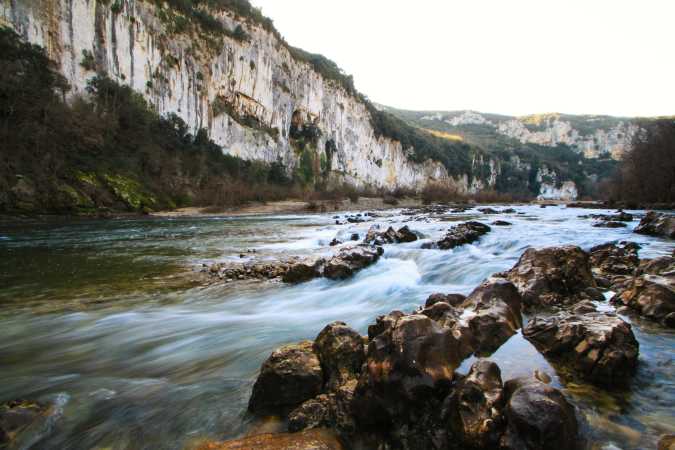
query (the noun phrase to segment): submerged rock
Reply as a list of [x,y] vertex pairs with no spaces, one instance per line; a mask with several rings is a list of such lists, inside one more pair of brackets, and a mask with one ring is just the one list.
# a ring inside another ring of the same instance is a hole
[[24,434],[30,432],[30,430],[44,423],[50,411],[50,407],[40,403],[21,400],[14,400],[0,405],[0,448],[23,448],[21,442]]
[[675,328],[675,258],[668,256],[663,256],[647,262],[638,269],[636,275],[630,282],[625,290],[614,297],[611,302],[631,307],[645,317],[659,322],[666,326]]
[[287,345],[275,350],[263,364],[258,377],[254,385],[248,407],[251,412],[262,413],[278,412],[298,405],[320,393],[323,387],[324,379],[319,359],[313,350],[313,345],[311,341],[305,341],[300,343]]
[[503,416],[504,400],[501,372],[497,364],[488,360],[479,360],[472,365],[468,375],[459,381],[445,401],[442,414],[448,420],[451,431],[451,438],[458,439],[464,448],[478,448],[482,449],[497,448],[505,423]]
[[596,287],[590,267],[588,254],[576,246],[562,246],[539,249],[531,248],[525,251],[515,266],[507,273],[507,277],[517,288],[522,296],[524,304],[527,307],[570,305],[593,297],[585,290]]
[[358,271],[376,262],[382,253],[382,249],[365,247],[361,247],[345,248],[326,262],[323,271],[323,275],[327,278],[335,280],[348,278]]
[[507,401],[505,409],[506,431],[500,440],[501,448],[505,450],[574,450],[579,448],[578,426],[574,408],[558,390],[533,378],[520,378],[507,381],[504,386],[505,397]]
[[454,248],[458,246],[475,242],[483,235],[492,230],[489,226],[479,222],[470,221],[452,227],[443,239],[435,243],[426,243],[421,247],[427,249],[436,248],[446,250]]
[[562,312],[549,317],[532,319],[523,330],[524,337],[533,343],[538,350],[554,361],[569,365],[581,376],[596,384],[607,386],[628,384],[637,366],[639,345],[629,324],[613,314],[593,312],[578,315]]
[[342,450],[343,448],[337,435],[333,431],[324,429],[313,429],[297,433],[292,433],[262,434],[224,442],[207,442],[198,446],[196,450],[248,450],[252,449],[261,450]]
[[675,217],[666,215],[662,213],[658,213],[654,211],[649,211],[634,230],[635,233],[671,238],[671,239],[675,238]]

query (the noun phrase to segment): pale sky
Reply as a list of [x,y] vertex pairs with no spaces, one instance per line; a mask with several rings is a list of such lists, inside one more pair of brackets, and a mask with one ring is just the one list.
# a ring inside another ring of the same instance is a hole
[[290,44],[329,57],[355,79],[356,87],[373,101],[404,109],[423,110],[452,110],[465,109],[515,115],[546,112],[632,116],[675,115],[675,0],[251,0],[269,17]]

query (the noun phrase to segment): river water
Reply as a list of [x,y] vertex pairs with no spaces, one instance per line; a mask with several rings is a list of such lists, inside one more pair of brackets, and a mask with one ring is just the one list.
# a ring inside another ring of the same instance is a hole
[[[340,319],[364,334],[376,316],[397,309],[410,312],[434,292],[467,294],[489,274],[511,268],[525,249],[570,243],[586,248],[609,241],[632,240],[642,244],[641,258],[672,253],[674,242],[631,233],[637,221],[622,229],[593,228],[591,219],[578,218],[588,210],[514,205],[519,214],[484,215],[473,209],[465,213],[413,218],[395,209],[365,223],[337,225],[333,214],[81,221],[70,223],[0,225],[0,402],[18,398],[37,399],[55,404],[53,420],[23,442],[25,447],[44,449],[180,449],[203,438],[226,439],[244,434],[254,422],[246,413],[247,400],[259,366],[273,349],[285,343],[314,338],[325,324]],[[624,317],[631,322],[640,346],[640,367],[629,390],[614,393],[561,377],[519,333],[490,357],[501,366],[503,380],[544,370],[577,407],[589,448],[626,449],[655,448],[659,435],[675,432],[675,333],[636,317]],[[337,282],[321,279],[294,286],[273,282],[239,282],[208,285],[196,273],[204,262],[275,258],[291,255],[331,254],[328,244],[334,236],[346,241],[353,232],[362,236],[373,222],[397,227],[405,223],[426,237],[418,242],[386,246],[382,260],[348,280]],[[495,227],[477,243],[448,251],[420,249],[423,242],[441,237],[453,221],[507,219],[513,226]],[[469,368],[469,359],[459,371]]]

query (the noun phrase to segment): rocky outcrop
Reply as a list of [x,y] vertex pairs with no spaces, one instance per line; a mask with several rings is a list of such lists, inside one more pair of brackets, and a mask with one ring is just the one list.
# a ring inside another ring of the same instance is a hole
[[533,378],[508,380],[504,386],[504,395],[507,401],[504,418],[507,424],[506,432],[501,439],[501,448],[505,450],[574,450],[579,448],[578,426],[574,408],[559,391]]
[[639,224],[633,231],[636,233],[675,239],[675,217],[652,211],[649,211],[642,219]]
[[324,379],[319,359],[313,350],[313,344],[309,340],[300,343],[288,345],[275,350],[263,364],[259,376],[254,385],[248,408],[255,413],[273,413],[294,407],[319,394],[323,387]]
[[351,276],[356,272],[364,268],[377,262],[382,253],[381,247],[375,248],[359,247],[343,249],[337,254],[327,261],[323,269],[323,275],[327,278],[335,280],[339,280],[347,278]]
[[452,227],[446,235],[440,240],[434,243],[425,243],[421,248],[430,249],[435,248],[443,250],[447,250],[466,244],[472,243],[478,240],[483,235],[488,233],[491,229],[489,226],[479,222],[470,221]]
[[574,246],[563,246],[540,249],[531,248],[525,251],[517,263],[507,274],[507,278],[516,286],[523,298],[524,305],[529,308],[545,306],[559,306],[573,304],[579,301],[596,297],[598,293],[589,262],[589,255],[578,247]]
[[675,258],[668,256],[664,256],[646,262],[639,267],[634,278],[628,282],[626,289],[618,294],[612,299],[614,303],[631,307],[643,316],[661,323],[666,326],[675,328]]
[[608,222],[631,222],[633,219],[633,215],[625,212],[623,210],[619,210],[614,214],[591,214],[590,217],[597,220]]
[[322,265],[326,262],[322,258],[314,261],[302,261],[290,265],[282,276],[282,281],[289,283],[299,283],[308,281],[321,276]]
[[590,249],[589,254],[589,260],[595,279],[600,281],[606,288],[616,289],[621,287],[623,283],[630,279],[637,268],[640,262],[638,255],[639,245],[635,243],[622,241],[618,243],[608,243],[596,246]]
[[397,231],[390,227],[384,232],[380,231],[379,225],[373,225],[368,231],[364,239],[364,243],[374,245],[380,245],[398,243],[412,242],[418,239],[417,235],[413,232],[410,229],[407,225],[402,227]]
[[537,349],[554,362],[572,367],[577,374],[601,386],[624,385],[629,382],[637,366],[639,346],[634,336],[630,325],[615,315],[607,313],[589,313],[578,315],[562,312],[549,317],[538,317],[531,320],[523,330],[524,337],[533,343]]

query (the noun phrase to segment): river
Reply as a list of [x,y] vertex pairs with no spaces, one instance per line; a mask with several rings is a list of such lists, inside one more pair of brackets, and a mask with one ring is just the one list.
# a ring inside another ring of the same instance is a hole
[[[37,399],[55,404],[53,420],[24,443],[26,447],[45,449],[180,449],[202,438],[226,439],[244,434],[254,421],[246,412],[247,401],[259,367],[272,350],[282,344],[315,337],[325,324],[340,319],[364,334],[375,317],[395,309],[413,311],[433,292],[468,293],[488,275],[511,268],[526,248],[575,243],[585,249],[607,241],[630,240],[641,243],[640,258],[671,254],[674,242],[631,233],[636,221],[620,229],[594,228],[590,219],[578,218],[590,211],[559,206],[513,205],[520,214],[483,215],[477,211],[415,218],[394,209],[367,223],[336,225],[335,213],[294,215],[74,221],[67,223],[24,222],[0,225],[0,402],[20,398]],[[625,449],[654,448],[660,434],[675,433],[675,333],[649,322],[628,316],[640,345],[640,367],[628,391],[612,392],[561,379],[541,355],[518,333],[490,357],[500,365],[504,380],[540,369],[546,371],[577,407],[590,448]],[[335,250],[327,245],[335,237],[346,241],[353,232],[362,236],[372,223],[399,226],[405,223],[426,238],[412,243],[385,246],[383,259],[348,280],[338,282],[321,279],[293,286],[278,283],[247,281],[206,285],[197,273],[204,262],[274,258],[290,255],[329,254]],[[488,223],[500,218],[514,225],[495,227],[477,243],[446,251],[420,249],[423,242],[441,237],[452,222],[472,218]]]

